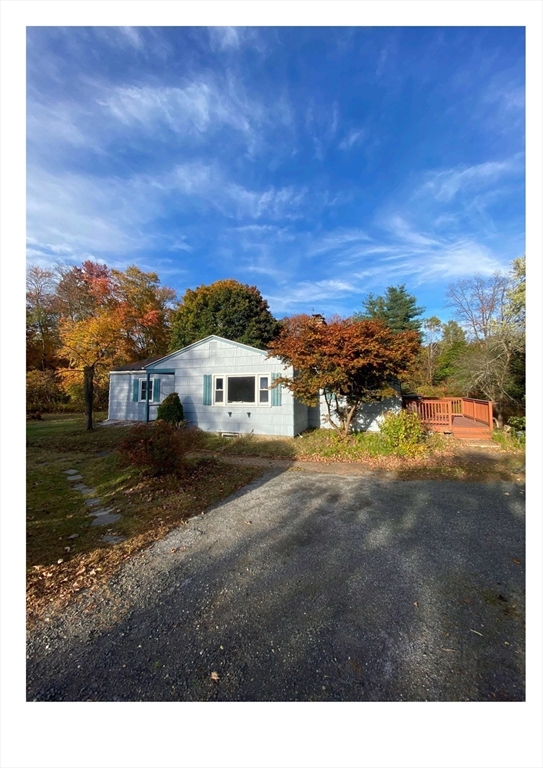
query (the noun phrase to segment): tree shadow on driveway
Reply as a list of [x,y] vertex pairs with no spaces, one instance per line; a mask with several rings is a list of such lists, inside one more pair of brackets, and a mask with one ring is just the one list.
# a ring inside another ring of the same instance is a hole
[[524,500],[521,485],[510,483],[403,482],[372,478],[340,477],[294,472],[274,473],[267,475],[134,558],[103,590],[88,594],[29,643],[28,692],[29,700],[160,701],[524,701]]

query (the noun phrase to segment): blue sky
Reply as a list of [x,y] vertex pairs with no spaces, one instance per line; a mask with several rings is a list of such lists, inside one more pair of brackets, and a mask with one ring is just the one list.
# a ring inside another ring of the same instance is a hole
[[363,296],[403,282],[430,314],[448,319],[445,288],[457,279],[509,269],[510,261],[524,253],[524,31],[522,27],[293,27],[212,28],[188,27],[30,27],[27,35],[27,259],[31,264],[78,263],[90,257],[121,269],[131,264],[157,271],[163,283],[179,291],[227,277],[258,286],[276,316],[305,312],[348,315],[360,309]]

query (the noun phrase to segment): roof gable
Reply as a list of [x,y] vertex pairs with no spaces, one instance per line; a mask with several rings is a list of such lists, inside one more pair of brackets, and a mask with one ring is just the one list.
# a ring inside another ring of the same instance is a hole
[[150,369],[172,358],[183,354],[187,351],[192,350],[211,341],[220,341],[239,348],[248,350],[248,351],[260,353],[264,356],[268,356],[268,351],[264,350],[239,342],[231,340],[215,335],[211,335],[204,338],[170,354],[164,357],[160,358],[149,364],[145,367]]

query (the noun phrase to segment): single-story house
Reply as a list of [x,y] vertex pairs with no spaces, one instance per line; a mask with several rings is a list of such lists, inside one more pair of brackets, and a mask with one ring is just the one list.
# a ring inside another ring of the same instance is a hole
[[[322,396],[320,405],[309,407],[297,401],[286,387],[280,386],[270,389],[272,382],[280,376],[293,376],[293,367],[285,367],[279,358],[267,357],[267,351],[212,335],[166,356],[145,360],[115,368],[110,373],[108,421],[150,421],[156,419],[158,405],[172,392],[177,392],[183,405],[185,420],[203,430],[226,434],[245,434],[294,436],[311,427],[327,426],[321,419],[327,411]],[[378,430],[378,418],[385,410],[401,408],[401,397],[398,389],[398,396],[382,402],[366,406],[355,428],[365,430]]]

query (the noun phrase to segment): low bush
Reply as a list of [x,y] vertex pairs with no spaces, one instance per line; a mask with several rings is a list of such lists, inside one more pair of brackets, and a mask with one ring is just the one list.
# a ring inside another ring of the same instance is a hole
[[505,450],[525,450],[526,438],[524,431],[515,431],[507,432],[503,430],[494,429],[492,436],[492,440],[499,445]]
[[182,468],[185,455],[200,446],[202,440],[200,431],[191,427],[177,429],[166,421],[157,421],[149,424],[135,424],[129,431],[120,444],[120,453],[125,462],[154,476],[178,473]]
[[183,407],[177,392],[173,392],[166,397],[162,403],[158,406],[157,413],[157,419],[166,422],[175,426],[179,425],[184,419],[184,414]]
[[508,419],[508,425],[518,432],[526,429],[526,417],[513,416]]
[[402,410],[398,412],[390,411],[385,414],[380,427],[383,438],[395,454],[402,456],[414,456],[423,452],[424,448],[425,431],[417,414],[406,410]]

